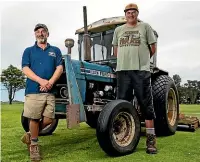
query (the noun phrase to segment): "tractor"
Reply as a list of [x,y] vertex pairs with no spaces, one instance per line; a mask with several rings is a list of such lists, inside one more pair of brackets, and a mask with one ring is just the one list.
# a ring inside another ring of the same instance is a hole
[[[75,60],[71,59],[71,50],[74,45],[74,39],[65,39],[65,45],[68,49],[68,53],[63,55],[63,60],[64,72],[54,86],[56,87],[56,110],[55,108],[56,117],[52,124],[41,130],[40,135],[48,135],[53,133],[57,126],[59,119],[67,119],[67,127],[72,128],[77,127],[81,122],[85,122],[91,127],[96,129],[96,135],[100,146],[109,156],[119,156],[132,153],[135,149],[140,139],[141,132],[141,128],[144,124],[144,119],[140,111],[140,107],[137,103],[137,99],[135,96],[133,90],[132,102],[116,99],[116,90],[117,86],[116,81],[116,62],[117,58],[113,55],[112,39],[115,28],[126,23],[125,16],[106,18],[95,22],[87,26],[87,10],[85,5],[83,8],[84,27],[76,30],[75,34],[78,34],[78,50],[79,60]],[[156,114],[155,125],[156,135],[166,136],[175,134],[178,125],[179,109],[179,99],[177,89],[174,82],[167,72],[157,67],[157,52],[151,59],[151,77],[154,109]],[[25,131],[29,131],[29,120],[21,115],[21,122]],[[158,33],[154,30],[154,34],[158,39]]]

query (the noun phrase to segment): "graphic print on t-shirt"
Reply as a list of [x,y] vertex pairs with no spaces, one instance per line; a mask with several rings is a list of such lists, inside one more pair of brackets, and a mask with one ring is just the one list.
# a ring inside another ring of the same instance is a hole
[[119,42],[119,46],[121,47],[128,46],[139,46],[140,44],[140,35],[139,31],[127,31],[125,32],[124,32],[120,38]]

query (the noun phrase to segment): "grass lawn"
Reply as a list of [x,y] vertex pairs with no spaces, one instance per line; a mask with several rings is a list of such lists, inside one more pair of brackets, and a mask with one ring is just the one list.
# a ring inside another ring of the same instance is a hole
[[200,120],[200,105],[181,105],[180,111],[182,114],[182,112],[190,116],[195,116],[199,118]]
[[[66,124],[65,120],[60,120],[59,124],[56,130],[52,136],[40,137],[41,150],[43,154],[44,162],[87,162],[91,161],[114,162],[123,162],[127,161],[132,162],[200,162],[200,129],[195,132],[185,132],[177,131],[175,135],[167,137],[157,137],[157,145],[160,152],[156,155],[149,155],[145,153],[145,138],[146,137],[142,136],[136,150],[133,154],[121,157],[117,157],[115,158],[107,156],[101,149],[98,144],[95,134],[95,129],[91,129],[87,124],[83,123],[82,122],[81,127],[72,130],[66,129]],[[11,105],[3,104],[1,107],[1,122],[2,120],[1,129],[1,150],[2,162],[26,162],[30,160],[27,154],[27,147],[19,140],[24,132],[20,122],[20,116],[22,109],[23,105],[19,104],[15,104]],[[181,112],[184,112],[190,115],[200,116],[200,105],[181,105]]]

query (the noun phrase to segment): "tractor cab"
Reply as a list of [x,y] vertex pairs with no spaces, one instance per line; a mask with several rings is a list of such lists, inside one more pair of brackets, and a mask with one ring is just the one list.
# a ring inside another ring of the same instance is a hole
[[[98,64],[106,64],[110,65],[110,63],[113,64],[111,65],[116,64],[116,58],[113,54],[113,50],[112,43],[113,35],[115,28],[126,23],[126,20],[124,16],[120,16],[118,17],[114,17],[102,19],[91,24],[87,26],[88,33],[90,37],[90,46],[91,60],[88,61],[90,62],[94,62]],[[76,30],[76,34],[78,34],[79,58],[79,60],[84,60],[84,44],[83,46],[84,39],[84,27]],[[156,66],[156,56],[154,55],[151,60],[151,65],[152,65]],[[158,37],[157,33],[158,32],[154,31],[156,38]],[[138,20],[139,22],[142,20]]]

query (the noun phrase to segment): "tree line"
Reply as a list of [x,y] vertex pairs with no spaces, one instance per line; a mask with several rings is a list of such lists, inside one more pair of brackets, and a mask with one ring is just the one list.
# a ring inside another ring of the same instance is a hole
[[184,104],[200,104],[200,81],[196,80],[187,80],[187,82],[183,84],[181,84],[181,78],[178,74],[174,74],[176,75],[173,75],[173,79],[176,85],[179,95],[179,103]]

